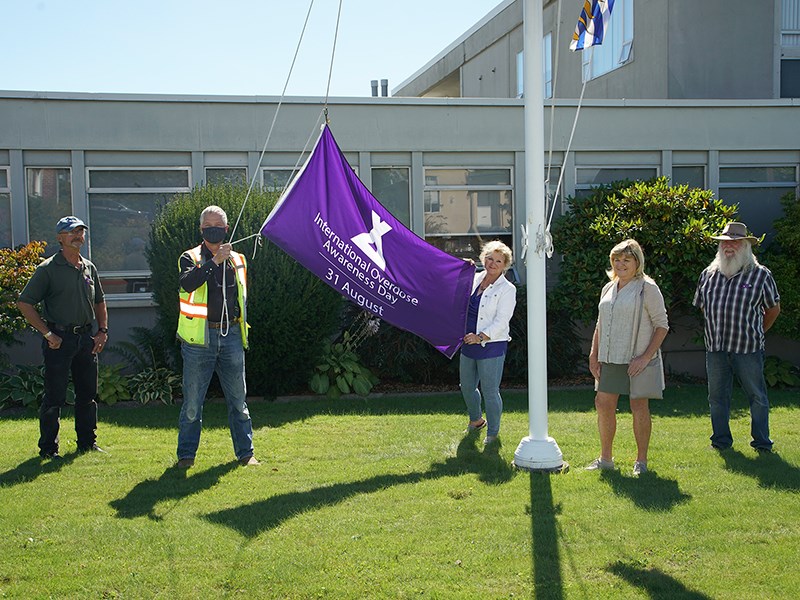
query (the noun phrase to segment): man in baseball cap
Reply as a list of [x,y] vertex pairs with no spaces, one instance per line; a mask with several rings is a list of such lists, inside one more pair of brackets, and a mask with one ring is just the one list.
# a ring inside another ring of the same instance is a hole
[[[40,428],[39,455],[47,459],[60,459],[59,433],[61,409],[66,404],[66,392],[71,372],[75,393],[75,425],[78,452],[102,451],[96,443],[97,412],[98,354],[104,349],[108,339],[108,319],[106,303],[97,270],[94,264],[80,254],[88,228],[82,220],[74,216],[65,216],[56,223],[56,237],[61,247],[59,251],[39,265],[21,293],[17,306],[30,325],[44,337],[43,345],[45,389],[39,413]],[[95,320],[98,326],[93,334]],[[36,308],[41,305],[42,315]]]
[[88,228],[82,220],[74,216],[66,216],[61,218],[56,225],[56,234],[70,232],[76,228],[81,227],[86,230],[88,230]]

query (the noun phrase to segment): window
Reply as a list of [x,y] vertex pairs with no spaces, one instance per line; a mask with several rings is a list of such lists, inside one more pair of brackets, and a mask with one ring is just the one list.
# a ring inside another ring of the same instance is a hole
[[409,167],[377,167],[372,169],[372,192],[382,205],[407,227],[411,228],[410,213],[410,180]]
[[658,169],[654,167],[642,167],[635,166],[631,167],[578,167],[576,170],[576,197],[585,197],[590,195],[592,189],[601,185],[608,185],[614,182],[627,180],[634,181],[645,181],[653,178],[658,175]]
[[207,184],[218,185],[229,184],[237,186],[240,185],[246,185],[248,182],[247,173],[247,169],[243,167],[239,168],[229,168],[207,167],[205,170],[205,180]]
[[782,0],[781,44],[784,49],[793,48],[800,48],[800,0]]
[[[543,39],[542,57],[543,63],[542,67],[543,77],[543,97],[547,99],[553,97],[553,78],[552,55],[552,33],[547,33]],[[517,81],[516,98],[524,98],[524,64],[523,51],[516,54],[516,65]]]
[[796,164],[784,166],[750,166],[720,167],[719,197],[728,204],[738,204],[737,220],[744,222],[750,230],[759,235],[773,230],[773,221],[783,216],[783,210],[780,200],[784,195],[797,189],[798,179]]
[[9,179],[7,167],[0,167],[0,248],[12,247],[11,213]]
[[150,293],[149,268],[146,257],[149,230],[158,207],[166,202],[176,193],[190,191],[190,171],[188,167],[168,168],[87,168],[90,236],[88,240],[91,258],[100,272],[105,294]]
[[672,171],[672,178],[671,183],[674,185],[681,185],[685,184],[692,188],[706,189],[705,172],[705,166],[673,166]]
[[498,239],[512,247],[513,220],[512,215],[512,170],[508,168],[425,168],[424,206],[425,238],[429,243],[455,256],[476,259],[484,242]]
[[55,226],[60,218],[73,214],[71,188],[71,172],[69,168],[32,168],[26,168],[26,185],[29,241],[40,240],[47,242],[45,256],[52,256],[59,248],[55,232]]
[[627,63],[631,57],[634,27],[633,12],[633,0],[616,0],[611,16],[610,25],[606,29],[602,45],[593,46],[583,51],[582,59],[583,63],[583,80],[588,81],[614,70]]
[[288,184],[295,170],[291,168],[262,168],[262,188],[269,191],[273,191],[282,192]]

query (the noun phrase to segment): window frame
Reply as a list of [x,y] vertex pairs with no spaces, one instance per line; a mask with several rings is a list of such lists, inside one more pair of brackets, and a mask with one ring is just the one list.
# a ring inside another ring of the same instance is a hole
[[[242,171],[244,174],[244,183],[249,184],[248,169],[246,166],[213,166],[205,165],[204,168],[204,180],[205,184],[209,184],[209,171]],[[219,185],[219,183],[215,183],[215,185]]]
[[621,67],[633,60],[634,22],[634,5],[633,0],[616,0],[611,16],[610,23],[604,34],[604,43],[597,46],[592,46],[582,51],[582,79],[583,83],[596,79]]
[[[33,170],[62,170],[67,172],[69,179],[70,201],[70,208],[64,216],[75,215],[76,200],[74,196],[72,166],[58,165],[54,166],[48,165],[28,165],[24,167],[23,178],[24,207],[26,218],[26,235],[29,242],[33,239],[31,235],[30,203],[29,202],[31,195],[29,188],[29,177],[28,173]],[[55,223],[52,223],[53,231],[49,234],[55,236]],[[45,250],[45,256],[51,256],[52,254],[49,250]],[[55,252],[58,248],[58,243],[53,246]],[[55,240],[54,236],[51,240]]]
[[[92,204],[91,195],[110,195],[119,194],[132,195],[136,194],[149,195],[159,194],[168,195],[192,192],[192,168],[188,166],[140,166],[85,166],[86,196],[86,203],[87,213],[91,219]],[[164,187],[99,187],[91,185],[92,180],[91,173],[98,171],[181,171],[186,173],[187,186]],[[105,270],[98,267],[98,275],[101,279],[109,279],[131,277],[149,279],[152,274],[151,270]],[[152,299],[152,292],[124,292],[120,293],[106,293],[106,297],[121,299]],[[89,257],[97,266],[97,262],[92,256],[92,239],[90,235],[87,246]],[[89,227],[93,226],[89,221]]]
[[[410,230],[413,223],[413,203],[411,179],[412,176],[411,167],[407,165],[370,165],[370,174],[372,183],[370,191],[377,200],[383,204],[380,198],[374,193],[374,174],[376,170],[404,170],[407,174],[407,189],[408,195],[406,208],[408,216],[408,223],[404,223]],[[394,215],[400,222],[404,221],[395,215]]]
[[[5,173],[5,186],[0,185],[0,196],[6,195],[8,198],[9,217],[8,224],[10,235],[10,246],[12,249],[15,245],[14,242],[13,219],[14,212],[11,194],[11,179],[10,166],[0,166],[0,172]],[[5,246],[0,246],[1,249]]]
[[[515,199],[514,176],[514,167],[509,165],[456,165],[444,166],[423,166],[424,183],[423,188],[423,208],[427,192],[439,192],[452,190],[473,192],[492,191],[508,192],[511,204],[509,212],[511,219],[510,230],[506,233],[492,233],[487,235],[511,235],[513,240],[515,222],[514,207]],[[454,170],[476,171],[481,170],[507,171],[509,175],[508,184],[485,185],[450,184],[430,185],[426,182],[431,171],[452,171]],[[429,233],[423,228],[422,236],[426,239],[440,237],[474,237],[475,233],[471,232],[456,233],[452,232],[444,233]],[[423,215],[433,211],[423,210]]]
[[[601,183],[589,184],[580,182],[579,171],[584,170],[645,170],[655,171],[654,177],[660,176],[661,167],[657,165],[636,164],[626,165],[618,165],[620,164],[610,165],[575,165],[575,187],[574,192],[577,196],[580,192],[589,191],[602,185],[608,185],[612,182],[606,183]],[[644,181],[644,179],[637,179],[633,181]],[[620,181],[618,178],[611,181]]]

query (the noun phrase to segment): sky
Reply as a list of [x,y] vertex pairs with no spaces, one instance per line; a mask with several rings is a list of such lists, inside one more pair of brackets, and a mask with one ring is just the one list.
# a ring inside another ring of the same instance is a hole
[[[299,53],[297,47],[312,0],[0,0],[3,25],[0,46],[5,59],[0,75],[0,90],[64,92],[280,96],[285,88],[287,96],[325,96],[340,0],[314,0]],[[390,92],[495,8],[502,0],[343,0],[330,86],[330,97],[371,96],[370,80],[388,79]],[[297,57],[287,86],[287,79],[296,51]]]

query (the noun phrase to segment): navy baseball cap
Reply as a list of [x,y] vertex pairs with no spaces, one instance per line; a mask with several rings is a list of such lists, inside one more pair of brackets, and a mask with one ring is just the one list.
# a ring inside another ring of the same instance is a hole
[[76,228],[81,227],[88,230],[88,228],[82,220],[74,216],[66,216],[59,220],[56,226],[56,233],[58,234],[66,232],[70,232]]

